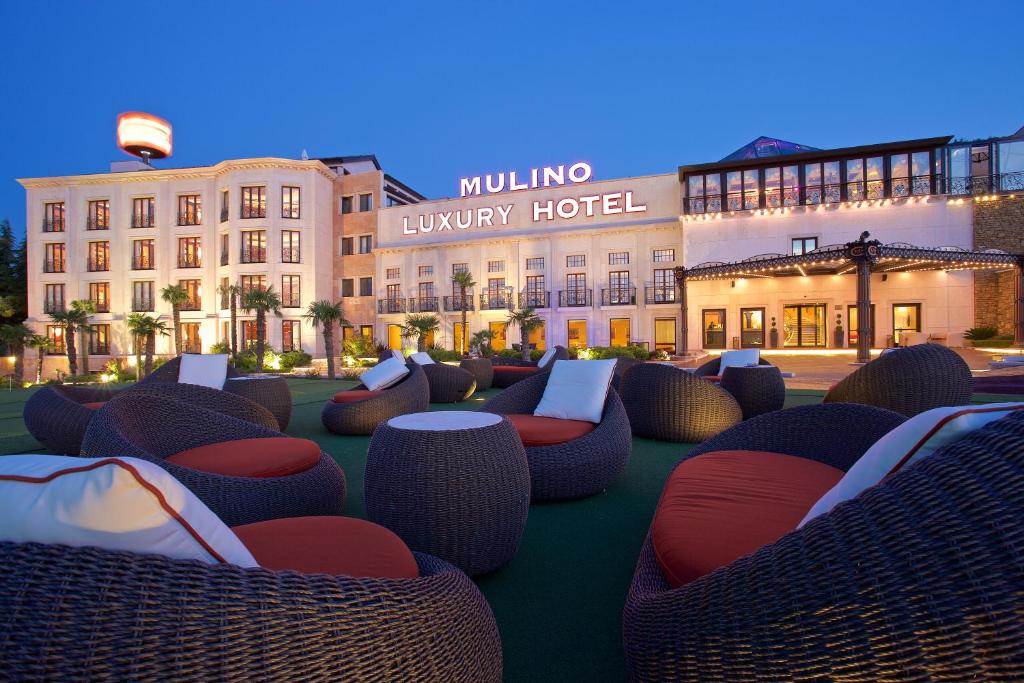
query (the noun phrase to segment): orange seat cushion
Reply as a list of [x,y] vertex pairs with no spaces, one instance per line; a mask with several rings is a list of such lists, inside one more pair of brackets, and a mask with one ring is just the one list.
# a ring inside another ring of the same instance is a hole
[[751,553],[793,531],[815,502],[839,481],[844,473],[837,468],[796,456],[758,451],[723,451],[699,455],[678,465],[666,482],[652,522],[651,538],[656,559],[671,587],[681,586]]
[[98,402],[91,402],[80,404],[84,407],[93,410],[98,410],[105,405],[105,401]]
[[595,429],[596,425],[588,421],[570,420],[546,417],[540,417],[529,414],[510,414],[506,416],[517,431],[522,442],[525,447],[536,447],[549,446],[568,442],[579,438],[589,433]]
[[721,383],[721,375],[707,375],[702,377],[702,379],[714,383]]
[[351,390],[336,393],[333,398],[333,402],[338,403],[351,403],[360,401],[384,394],[385,390]]
[[177,465],[224,476],[253,477],[273,477],[290,475],[305,471],[317,465],[321,456],[320,447],[312,440],[288,437],[272,437],[235,440],[211,444],[194,448],[169,456],[166,460]]
[[315,516],[277,519],[233,527],[234,532],[261,567],[273,570],[282,570],[343,576],[401,579],[419,577],[418,566],[412,553],[402,540],[392,531],[371,522],[349,517]]

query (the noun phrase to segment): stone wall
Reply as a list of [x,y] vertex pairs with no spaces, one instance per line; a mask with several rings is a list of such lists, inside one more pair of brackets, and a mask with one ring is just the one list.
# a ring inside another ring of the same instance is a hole
[[[1024,196],[1002,196],[998,200],[973,203],[974,245],[976,249],[995,248],[1018,254],[1024,254]],[[989,325],[997,327],[1000,334],[1013,334],[1013,310],[1016,282],[1015,272],[1010,271],[1001,273],[977,271],[975,275],[975,322],[977,326]]]

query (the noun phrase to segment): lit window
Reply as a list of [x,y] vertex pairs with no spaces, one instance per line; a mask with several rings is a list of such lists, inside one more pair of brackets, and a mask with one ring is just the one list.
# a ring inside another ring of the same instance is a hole
[[363,235],[359,237],[359,241],[358,254],[368,254],[372,252],[373,235]]
[[296,219],[300,218],[300,188],[292,186],[282,186],[282,218]]
[[656,249],[653,253],[653,262],[675,262],[675,249]]
[[433,265],[422,265],[418,267],[419,277],[433,277]]
[[373,292],[372,277],[360,277],[359,280],[359,296],[372,296]]
[[505,264],[504,260],[494,260],[492,261],[488,261],[488,272],[503,272],[505,269]]
[[566,261],[566,266],[572,268],[585,267],[586,260],[584,255],[568,255]]
[[609,265],[622,265],[629,264],[629,252],[611,252],[609,255]]
[[802,238],[793,238],[791,241],[791,251],[793,255],[803,255],[817,249],[818,241],[816,237],[804,237]]
[[373,208],[373,195],[369,193],[359,194],[359,211],[362,212],[371,211]]
[[386,279],[400,279],[400,268],[386,268]]
[[532,257],[526,259],[526,270],[544,270],[544,257]]

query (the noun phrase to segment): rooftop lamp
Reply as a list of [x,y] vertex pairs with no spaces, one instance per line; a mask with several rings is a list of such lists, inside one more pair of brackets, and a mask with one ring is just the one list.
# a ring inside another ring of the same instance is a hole
[[127,153],[141,158],[145,163],[150,164],[150,160],[168,157],[172,152],[172,128],[169,122],[154,115],[142,112],[125,112],[118,115],[117,122],[117,141],[120,148]]

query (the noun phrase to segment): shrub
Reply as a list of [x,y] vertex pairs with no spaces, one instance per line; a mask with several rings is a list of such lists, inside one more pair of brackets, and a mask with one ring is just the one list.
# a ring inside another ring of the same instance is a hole
[[589,359],[593,360],[604,359],[611,359],[621,357],[628,357],[643,361],[649,360],[652,354],[643,346],[624,346],[608,347],[598,346],[576,349],[576,357],[579,359]]
[[367,336],[359,335],[355,335],[343,341],[342,350],[342,355],[357,358],[367,358],[371,357],[375,358],[381,354],[388,346],[379,341]]
[[212,344],[209,350],[209,353],[214,354],[230,354],[231,350],[230,345],[227,341],[223,341]]
[[309,366],[312,362],[312,356],[309,354],[300,350],[294,350],[280,354],[281,371],[292,371],[296,367],[302,367]]
[[435,346],[427,349],[427,353],[435,362],[454,361],[461,360],[462,356],[459,352]]
[[970,328],[963,334],[964,338],[971,340],[985,340],[995,338],[999,332],[995,326],[980,326],[978,327]]

